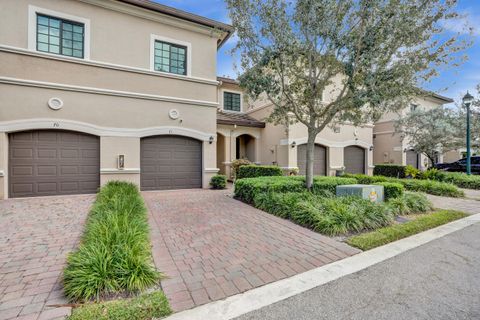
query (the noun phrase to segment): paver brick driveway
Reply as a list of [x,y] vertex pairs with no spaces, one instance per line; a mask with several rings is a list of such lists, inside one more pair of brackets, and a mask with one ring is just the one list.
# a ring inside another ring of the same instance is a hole
[[48,197],[0,200],[0,320],[9,319],[26,319],[39,320],[61,318],[70,313],[70,308],[62,307],[57,308],[47,307],[50,305],[67,303],[63,296],[60,279],[66,256],[76,245],[83,231],[83,226],[90,207],[94,199],[94,195],[77,195],[71,196]]
[[169,278],[162,281],[162,287],[175,311],[183,310],[212,301],[217,300],[294,275],[355,254],[358,250],[266,213],[229,197],[225,191],[202,190],[142,192],[150,212],[151,233],[153,248],[152,252],[157,268],[165,273]]

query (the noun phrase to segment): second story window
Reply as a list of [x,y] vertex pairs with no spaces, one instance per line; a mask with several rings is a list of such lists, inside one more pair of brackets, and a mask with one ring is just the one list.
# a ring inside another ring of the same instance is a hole
[[45,52],[80,58],[84,58],[84,26],[83,24],[44,15],[37,14],[37,51]]
[[225,92],[224,93],[224,97],[223,102],[224,106],[224,110],[235,111],[240,112],[241,110],[241,98],[239,93]]
[[154,65],[154,70],[159,71],[182,75],[187,75],[187,47],[162,41],[155,40]]

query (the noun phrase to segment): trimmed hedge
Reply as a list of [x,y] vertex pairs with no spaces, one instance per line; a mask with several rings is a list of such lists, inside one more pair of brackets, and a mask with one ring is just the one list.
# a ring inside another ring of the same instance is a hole
[[455,185],[448,183],[431,180],[405,179],[388,178],[383,176],[370,176],[359,174],[346,174],[341,177],[355,178],[360,184],[374,184],[380,182],[388,182],[399,183],[403,185],[406,190],[422,192],[435,195],[453,197],[463,197],[464,195],[463,191],[459,190]]
[[111,181],[102,187],[90,212],[79,248],[68,256],[63,278],[65,295],[70,299],[84,301],[94,299],[98,300],[102,297],[114,293],[135,293],[146,289],[158,283],[162,276],[155,268],[152,262],[147,211],[142,198],[136,185],[127,182]]
[[374,166],[373,175],[377,175],[396,178],[405,178],[406,174],[406,166],[391,164],[379,164]]
[[396,198],[401,197],[404,193],[404,189],[405,189],[403,185],[399,183],[389,182],[376,182],[375,185],[380,185],[384,187],[384,196],[386,201]]
[[[302,192],[306,190],[304,176],[276,176],[274,177],[264,177],[239,179],[235,183],[234,194],[236,198],[238,198],[247,203],[252,203],[253,199],[256,194],[274,192],[278,193],[295,192]],[[335,194],[337,185],[353,184],[357,183],[355,179],[339,177],[330,177],[316,176],[314,179],[314,183],[312,189],[312,193],[321,195],[325,195],[331,193]]]
[[480,190],[480,175],[467,175],[466,173],[458,172],[450,172],[440,171],[436,169],[429,169],[419,175],[419,179],[427,179],[439,181],[444,182],[451,183],[461,188],[471,189],[475,189]]
[[256,194],[253,201],[254,206],[260,209],[277,216],[291,220],[295,223],[313,230],[330,236],[374,229],[391,224],[393,220],[393,216],[385,205],[371,202],[368,200],[355,197],[326,197],[315,195],[308,192],[296,193],[277,193],[272,192]]
[[225,175],[217,174],[211,178],[210,185],[211,185],[213,189],[225,189],[227,182],[227,178]]
[[252,178],[266,176],[282,176],[283,174],[281,167],[275,166],[250,165],[245,165],[238,168],[237,179],[248,178]]

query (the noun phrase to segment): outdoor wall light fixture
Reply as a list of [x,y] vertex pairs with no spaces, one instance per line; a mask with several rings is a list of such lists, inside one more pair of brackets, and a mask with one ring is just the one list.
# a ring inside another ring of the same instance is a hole
[[369,149],[369,151],[373,151],[374,150],[374,146],[372,144]]
[[209,140],[209,144],[212,144],[214,140],[214,137],[212,136],[210,136],[208,142]]
[[291,145],[292,148],[295,148],[296,144],[296,143],[294,140]]

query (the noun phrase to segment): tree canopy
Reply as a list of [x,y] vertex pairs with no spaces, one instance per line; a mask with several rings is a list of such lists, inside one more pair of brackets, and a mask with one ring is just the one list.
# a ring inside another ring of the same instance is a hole
[[457,64],[464,58],[459,53],[468,43],[456,36],[445,37],[441,21],[457,18],[455,10],[456,0],[299,0],[291,2],[284,0],[226,0],[238,39],[234,52],[240,53],[240,84],[251,98],[265,97],[275,106],[268,120],[275,123],[285,123],[300,122],[308,128],[307,157],[307,188],[313,180],[313,149],[315,138],[326,126],[348,121],[356,125],[374,121],[386,111],[397,110],[407,105],[412,97],[419,93],[418,85],[437,75],[440,68]]

